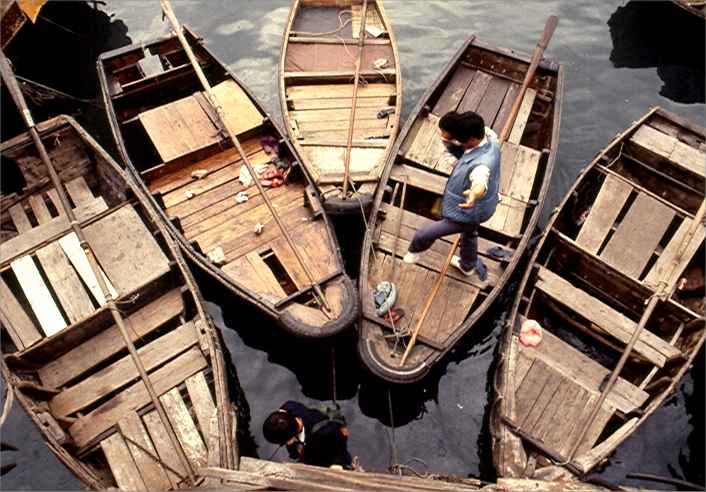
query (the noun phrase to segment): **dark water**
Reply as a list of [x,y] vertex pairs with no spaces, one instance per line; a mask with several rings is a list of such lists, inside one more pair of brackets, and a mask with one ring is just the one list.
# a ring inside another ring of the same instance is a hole
[[[580,170],[612,137],[656,104],[704,125],[704,23],[666,2],[562,1],[557,0],[510,2],[452,0],[442,1],[386,0],[385,5],[398,38],[403,74],[403,118],[467,36],[475,34],[489,42],[527,52],[532,51],[548,14],[557,14],[561,21],[546,54],[563,62],[567,73],[559,157],[544,215],[556,206]],[[501,322],[513,290],[514,285],[471,334],[419,385],[390,388],[364,373],[357,361],[353,333],[334,342],[336,393],[351,427],[350,450],[368,470],[385,470],[394,459],[420,472],[493,477],[486,423],[490,373]],[[261,424],[268,413],[288,398],[313,403],[333,398],[332,344],[307,343],[287,337],[272,322],[201,276],[200,283],[215,321],[222,331],[252,411],[251,429],[260,457],[268,458],[275,449],[261,438]],[[208,46],[250,86],[269,112],[279,119],[276,73],[281,38],[289,8],[288,0],[197,0],[173,2],[178,17],[204,37]],[[658,484],[624,479],[627,473],[638,471],[704,483],[704,354],[670,399],[611,457],[609,465],[600,471],[603,478],[619,483],[669,489]],[[19,452],[3,452],[3,462],[14,460],[18,466],[2,479],[2,489],[73,489],[81,486],[44,447],[27,417],[16,406],[3,430],[2,439],[21,448]],[[115,15],[109,20],[103,16],[85,31],[100,46],[116,47],[131,39],[134,43],[167,30],[156,1],[112,0],[104,9]],[[349,259],[356,257],[358,224],[338,224],[338,230],[345,233],[344,247]],[[103,116],[88,106],[81,117],[100,133]],[[71,92],[89,98],[93,66],[75,74],[89,89]],[[77,41],[71,59],[86,55],[86,44]],[[51,85],[52,77],[36,75],[37,79]],[[393,436],[388,405],[392,403]],[[274,459],[285,459],[282,450]]]

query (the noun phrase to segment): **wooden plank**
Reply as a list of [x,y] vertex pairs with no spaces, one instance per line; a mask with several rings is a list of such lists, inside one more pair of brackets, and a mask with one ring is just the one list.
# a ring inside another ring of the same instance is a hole
[[632,190],[631,186],[626,182],[611,175],[607,175],[603,184],[576,239],[576,243],[592,253],[597,254],[607,235],[613,226]]
[[[505,214],[505,220],[501,230],[511,236],[520,234],[527,210],[527,204],[530,199],[532,190],[536,183],[537,175],[541,153],[526,146],[517,145],[515,153],[511,154],[516,160],[512,177],[507,191],[503,197]],[[505,148],[514,144],[506,143]]]
[[444,89],[433,109],[433,113],[440,117],[451,111],[455,111],[467,90],[477,71],[460,64],[459,64],[449,82]]
[[[637,326],[636,323],[617,311],[545,268],[540,268],[538,273],[536,286],[545,293],[594,323],[604,331],[624,343],[628,342]],[[665,341],[647,330],[643,330],[634,347],[635,351],[659,367],[663,367],[667,359],[679,357],[681,352]]]
[[194,409],[201,432],[204,439],[208,439],[211,431],[211,421],[216,411],[216,407],[210,390],[203,371],[186,379],[185,381],[190,400]]
[[65,183],[66,189],[75,206],[84,205],[91,202],[94,198],[94,197],[85,180],[82,176],[81,176]]
[[[55,396],[49,404],[54,415],[68,416],[119,390],[140,376],[131,355],[128,355],[86,378]],[[197,342],[196,333],[192,322],[188,322],[183,325],[138,349],[137,352],[145,368],[148,372],[160,366],[177,355],[185,351]]]
[[[301,99],[318,99],[341,98],[352,98],[353,84],[317,84],[315,85],[303,85],[291,86],[286,88],[287,97],[294,100]],[[371,83],[364,86],[359,87],[358,97],[384,97],[396,95],[396,85],[385,83]]]
[[595,466],[613,449],[627,436],[631,433],[638,423],[640,419],[637,417],[633,417],[622,425],[621,427],[598,445],[590,450],[576,457],[574,461],[581,468],[584,473],[588,473]]
[[236,136],[261,125],[263,121],[264,116],[259,110],[244,90],[234,80],[229,78],[212,88],[212,92],[222,107],[225,113],[225,122],[228,127]]
[[520,144],[527,124],[536,95],[536,90],[528,87],[522,102],[510,135],[508,139],[508,142],[516,144]]
[[484,96],[493,76],[485,72],[478,71],[469,86],[464,96],[459,105],[458,111],[461,112],[472,111],[476,111],[480,103]]
[[[365,27],[375,27],[384,32],[387,30],[383,22],[374,2],[370,2],[367,6],[366,11],[366,18]],[[352,35],[354,39],[358,39],[360,32],[360,28],[362,21],[362,4],[353,4],[351,6],[352,16],[351,14]]]
[[[74,232],[71,233],[59,239],[58,242],[61,247],[99,305],[103,306],[106,302],[105,297],[91,266],[85,252],[81,246],[78,238]],[[103,270],[99,269],[101,274],[106,285],[113,298],[117,297],[117,292]],[[83,231],[87,233],[89,225]],[[98,256],[94,248],[92,248],[93,252]]]
[[32,345],[41,339],[42,336],[33,323],[3,279],[0,276],[0,320],[18,349],[22,350]]
[[[0,249],[0,264],[4,264],[9,260],[14,258],[25,252],[33,249],[47,240],[70,230],[70,225],[65,215],[61,215],[48,222],[33,228],[27,232],[6,241],[2,245]],[[88,205],[79,207],[73,210],[78,222],[81,223],[106,210],[107,206],[102,198],[98,198]]]
[[9,214],[18,232],[21,233],[28,231],[33,228],[25,212],[24,207],[21,203],[18,203],[9,208]]
[[522,427],[527,416],[532,409],[534,403],[541,393],[543,388],[550,378],[550,372],[543,370],[544,366],[542,362],[534,359],[527,373],[522,382],[518,384],[515,396],[515,404],[517,420],[518,424]]
[[118,423],[119,429],[137,468],[145,484],[145,490],[167,490],[172,488],[170,481],[151,441],[146,429],[143,424],[139,416],[135,412],[130,412]]
[[[94,307],[78,276],[59,245],[55,243],[50,244],[36,251],[36,255],[66,314],[71,324],[93,313]],[[48,207],[42,197],[33,194],[30,198],[30,205],[40,225],[52,220]]]
[[84,228],[84,233],[87,241],[111,281],[121,293],[131,292],[168,272],[170,268],[168,259],[134,208],[128,205],[123,207],[106,217]]
[[[325,99],[295,99],[290,102],[293,112],[299,112],[311,110],[350,109],[352,104],[352,98],[327,98]],[[385,108],[390,107],[390,96],[372,97],[358,97],[356,105],[357,108],[373,108],[378,111]]]
[[[97,335],[62,355],[55,358],[38,370],[39,378],[46,387],[60,387],[111,357],[126,349],[123,339],[116,325],[112,325]],[[133,343],[148,335],[161,326],[181,313],[184,308],[180,290],[177,288],[148,304],[126,318],[126,324],[132,328],[128,332]]]
[[[496,117],[494,122],[492,124],[492,129],[498,134],[500,133],[506,121],[509,116],[514,102],[519,91],[520,86],[515,83],[511,83]],[[487,126],[491,126],[486,123]]]
[[[537,359],[532,366],[531,371],[536,371],[540,369],[547,372],[547,377],[539,393],[532,403],[531,407],[524,417],[521,427],[526,431],[534,435],[539,437],[537,432],[541,427],[541,421],[552,416],[549,412],[551,403],[564,378],[558,373],[547,366],[541,360]],[[533,374],[530,371],[529,377]]]
[[678,278],[697,252],[702,249],[706,231],[705,227],[698,227],[689,244],[685,248],[681,258],[676,258],[683,246],[682,243],[693,223],[690,219],[686,219],[681,222],[679,227],[654,264],[650,269],[643,282],[648,285],[656,289],[660,281],[666,282],[667,286],[671,286]]
[[173,488],[177,488],[187,477],[187,473],[181,461],[168,436],[167,431],[156,410],[153,410],[143,416],[143,420],[158,455],[165,469]]
[[557,426],[561,426],[562,421],[566,421],[567,412],[571,407],[571,400],[575,395],[579,393],[577,385],[566,377],[557,377],[559,383],[548,404],[545,409],[544,414],[536,422],[530,432],[539,440],[544,441],[547,435],[554,430]]
[[439,139],[438,128],[438,124],[439,118],[431,114],[426,118],[420,118],[415,121],[414,128],[409,134],[412,137],[408,137],[409,143],[406,139],[401,152],[404,157],[414,162],[424,165],[429,165],[424,161],[427,156],[431,140],[435,138]]
[[502,103],[510,87],[511,83],[510,81],[495,76],[490,82],[485,94],[478,107],[476,112],[482,117],[487,127],[491,127],[498,113]]
[[67,325],[49,290],[44,282],[32,256],[25,256],[17,260],[11,262],[11,267],[45,335],[50,336],[60,331],[67,326]]
[[[591,449],[593,445],[614,413],[614,409],[605,403],[604,403],[586,432],[577,450],[577,454],[580,455]],[[563,447],[559,452],[563,455],[568,455],[572,446],[577,442],[580,433],[595,405],[596,401],[599,397],[598,393],[590,395],[588,402],[584,405],[581,415],[577,418],[574,426],[571,432],[567,433],[565,443]]]
[[141,491],[148,490],[124,440],[120,435],[116,433],[101,441],[100,445],[107,460],[114,478],[119,488],[125,491]]
[[603,260],[623,273],[633,278],[639,278],[675,216],[674,210],[658,201],[643,193],[639,193],[636,199],[621,222],[613,236],[609,240],[604,250],[600,255]]
[[[91,441],[114,425],[129,412],[138,410],[150,403],[150,397],[142,381],[138,381],[113,398],[89,413],[80,417],[69,428],[69,432],[79,449],[91,444]],[[186,378],[203,369],[207,366],[207,362],[198,348],[194,347],[176,359],[150,374],[150,380],[157,394],[163,394],[182,382]]]
[[705,177],[704,163],[706,160],[706,153],[696,149],[682,142],[680,142],[674,137],[661,132],[647,125],[642,125],[633,135],[630,139],[630,141],[672,162],[683,169],[702,177]]
[[197,468],[203,467],[207,464],[208,454],[206,447],[186,406],[179,392],[178,388],[173,388],[159,398],[167,413],[171,423],[189,461]]
[[585,408],[591,398],[591,393],[582,387],[577,385],[573,385],[567,394],[565,404],[555,414],[549,421],[549,425],[544,435],[543,440],[546,445],[559,453],[561,449],[567,445],[567,438],[575,428],[579,419]]
[[222,267],[223,271],[228,275],[246,288],[264,296],[265,296],[274,303],[287,296],[271,270],[264,262],[257,252],[253,251],[227,264]]

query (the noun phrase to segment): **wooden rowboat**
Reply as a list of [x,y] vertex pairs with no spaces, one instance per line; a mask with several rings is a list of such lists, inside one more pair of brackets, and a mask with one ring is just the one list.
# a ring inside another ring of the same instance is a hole
[[[644,422],[675,388],[704,343],[704,195],[705,129],[656,107],[610,143],[583,171],[550,221],[521,284],[499,350],[500,358],[495,378],[496,398],[491,420],[494,459],[498,476],[528,477],[555,462],[582,476],[599,464]],[[538,321],[544,329],[541,344],[531,347],[519,342],[519,327],[529,319]]]
[[[267,189],[266,194],[290,235],[296,237],[296,245],[288,241],[250,179],[240,154],[232,145],[214,110],[203,93],[195,72],[175,34],[144,44],[136,44],[102,54],[98,66],[103,94],[114,137],[122,157],[130,170],[151,193],[162,216],[186,253],[207,272],[231,290],[277,319],[289,332],[306,337],[325,337],[340,332],[356,319],[358,311],[357,291],[344,272],[337,240],[322,208],[318,195],[288,142],[251,94],[226,67],[213,56],[189,30],[185,34],[226,115],[226,124],[238,138],[251,164],[264,166],[279,158],[290,169],[287,184]],[[236,199],[245,195],[248,200],[240,204]],[[324,294],[316,294],[312,284]]]
[[73,213],[99,265],[108,290],[114,298],[132,344],[168,420],[163,420],[113,317],[110,305],[68,220],[59,195],[27,132],[0,145],[3,167],[14,167],[20,176],[16,192],[2,194],[2,231],[5,239],[0,250],[0,320],[2,324],[2,375],[54,454],[91,489],[162,490],[195,486],[195,471],[212,462],[233,470],[234,466],[231,405],[218,334],[203,311],[200,295],[176,246],[159,223],[146,198],[115,162],[72,118],[60,116],[36,126],[72,203]]
[[[291,9],[284,38],[279,70],[280,96],[283,117],[290,139],[321,193],[325,210],[333,214],[367,212],[386,161],[392,149],[399,125],[401,105],[401,79],[396,41],[381,0],[295,0]],[[350,181],[344,184],[347,166]]]
[[[491,46],[471,37],[452,59],[431,89],[425,94],[404,129],[384,172],[374,203],[369,232],[365,238],[361,266],[360,286],[363,311],[359,341],[359,351],[364,362],[372,372],[389,381],[404,383],[418,380],[475,324],[497,296],[519,261],[537,222],[553,168],[558,141],[563,89],[563,69],[554,62],[542,61],[524,98],[509,140],[502,148],[502,167],[501,202],[495,215],[480,228],[479,251],[489,271],[487,287],[477,284],[452,268],[444,279],[439,294],[420,331],[417,342],[403,368],[399,362],[405,343],[422,312],[422,305],[436,281],[454,237],[439,241],[413,266],[401,261],[416,230],[436,218],[431,206],[441,195],[452,167],[438,134],[438,120],[449,110],[476,110],[496,132],[503,126],[529,65],[529,57]],[[372,295],[374,287],[383,280],[391,280],[397,285],[397,304],[407,313],[394,327],[376,315]],[[506,254],[502,259],[493,259],[488,253],[493,248]]]
[[672,0],[673,3],[691,13],[703,19],[706,18],[706,2],[702,0]]

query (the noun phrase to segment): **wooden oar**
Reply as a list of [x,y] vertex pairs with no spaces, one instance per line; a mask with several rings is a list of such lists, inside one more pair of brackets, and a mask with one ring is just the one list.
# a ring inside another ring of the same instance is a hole
[[696,232],[697,228],[703,226],[704,213],[706,208],[706,201],[702,201],[701,205],[687,233],[680,244],[676,254],[664,280],[660,281],[658,289],[651,297],[637,327],[634,331],[616,366],[613,370],[600,396],[593,406],[588,418],[583,424],[577,439],[575,440],[564,464],[570,463],[573,459],[588,430],[593,423],[605,400],[615,384],[634,346],[651,316],[659,301],[667,296],[672,295],[676,287],[676,281],[669,286],[668,282],[681,262],[684,254]]
[[350,176],[350,162],[352,150],[352,142],[354,133],[354,129],[360,73],[365,39],[365,29],[367,14],[367,6],[368,0],[363,0],[363,4],[361,10],[361,21],[359,34],[358,49],[354,74],[354,83],[352,95],[351,106],[347,142],[344,159],[344,173],[342,194],[344,200],[347,193]]
[[[509,115],[497,139],[500,146],[508,139],[511,132],[525,94],[532,80],[546,48],[556,28],[559,18],[553,15],[548,18],[543,33],[534,52],[523,82],[514,102]],[[425,304],[421,315],[416,325],[409,343],[400,361],[400,366],[404,365],[416,342],[417,337],[435,298],[438,293],[449,268],[453,255],[459,245],[460,239],[460,235],[452,245],[445,262],[428,299]]]
[[249,172],[268,209],[306,275],[311,286],[317,295],[317,301],[327,311],[331,311],[324,294],[301,255],[289,232],[279,216],[258,177],[249,159],[243,149],[238,138],[228,125],[225,113],[213,91],[202,69],[182,31],[181,26],[172,8],[169,0],[160,0],[163,10],[191,63],[206,93],[208,101],[216,111],[221,127],[225,129]]
[[104,297],[115,324],[119,329],[121,335],[160,419],[164,425],[169,439],[188,475],[189,480],[192,486],[195,482],[194,471],[174,430],[156,391],[145,369],[125,326],[122,316],[109,290],[94,254],[90,247],[69,203],[64,185],[54,167],[38,132],[31,114],[11,67],[4,54],[0,49],[0,74],[25,122],[31,137],[49,174],[52,183],[59,197],[62,208],[67,217],[73,231],[76,235],[83,250]]

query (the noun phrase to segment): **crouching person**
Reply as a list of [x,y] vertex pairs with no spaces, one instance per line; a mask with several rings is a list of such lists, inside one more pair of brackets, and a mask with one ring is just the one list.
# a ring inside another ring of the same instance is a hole
[[263,425],[263,434],[269,442],[279,445],[285,445],[291,458],[306,464],[325,467],[340,468],[351,468],[352,459],[347,449],[348,430],[345,420],[338,406],[334,409],[328,407],[321,409],[309,408],[295,401],[288,401],[266,419]]

